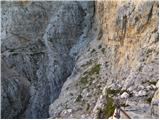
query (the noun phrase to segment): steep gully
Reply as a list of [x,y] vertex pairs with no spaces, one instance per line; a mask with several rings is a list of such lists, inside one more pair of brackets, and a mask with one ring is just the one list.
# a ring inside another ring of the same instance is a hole
[[[49,105],[57,98],[60,93],[63,84],[68,77],[72,73],[76,57],[79,51],[83,49],[87,44],[90,40],[87,39],[87,35],[92,26],[94,11],[94,2],[57,2],[57,7],[53,10],[56,10],[57,16],[55,13],[51,16],[47,25],[46,29],[42,27],[45,31],[42,38],[39,38],[35,41],[24,41],[19,44],[16,40],[21,40],[28,36],[23,33],[19,31],[13,30],[14,32],[6,30],[11,37],[13,42],[15,40],[15,46],[11,46],[12,42],[9,41],[8,43],[2,40],[2,59],[3,63],[2,68],[2,73],[4,73],[2,76],[2,118],[49,118],[48,111]],[[26,8],[30,9],[29,7],[37,9],[40,9],[40,11],[37,15],[43,12],[42,10],[46,9],[47,5],[41,3],[43,2],[31,2],[27,7],[22,6],[15,2],[15,5],[9,6],[12,10],[16,8],[13,8],[19,6],[20,16],[24,15],[24,13],[20,11]],[[40,25],[44,22],[42,18],[40,18],[41,22],[33,23],[31,27],[35,27],[36,33],[36,27]],[[6,11],[10,14],[14,14],[15,10],[12,11]],[[14,21],[10,23],[14,24],[18,21]],[[8,40],[8,38],[4,37],[4,40]],[[26,31],[21,28],[21,31]],[[23,25],[26,24],[21,21]],[[3,29],[8,27],[6,25]],[[31,38],[27,38],[26,40]]]

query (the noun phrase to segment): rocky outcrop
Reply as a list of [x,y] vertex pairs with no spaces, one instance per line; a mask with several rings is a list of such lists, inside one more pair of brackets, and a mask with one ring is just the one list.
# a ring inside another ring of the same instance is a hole
[[[1,83],[2,87],[1,90],[2,94],[1,98],[2,102],[1,108],[2,112],[3,112],[1,117],[4,118],[7,116],[7,118],[16,118],[23,113],[26,108],[29,101],[29,96],[30,98],[29,92],[29,88],[30,84],[28,80],[21,75],[13,68],[9,68],[7,64],[2,60],[2,67],[1,65],[2,73],[2,79]],[[4,113],[6,114],[3,114]]]
[[[159,103],[157,102],[158,90],[158,85],[159,75],[158,71],[159,61],[159,50],[158,45],[159,33],[158,29],[159,7],[158,1],[143,1],[139,0],[129,1],[104,1],[99,0],[95,1],[54,1],[36,2],[30,1],[8,2],[2,2],[2,14],[1,18],[3,23],[1,32],[2,44],[2,48],[1,52],[2,56],[2,118],[110,118],[115,109],[114,101],[118,98],[121,100],[120,105],[126,109],[128,115],[132,118],[158,118],[158,109]],[[122,113],[120,118],[127,118]]]
[[[80,56],[76,62],[75,69],[77,70],[76,74],[72,74],[67,80],[64,84],[58,99],[54,103],[50,105],[50,114],[51,118],[107,118],[109,117],[103,113],[112,113],[112,106],[105,107],[107,103],[107,99],[101,96],[103,90],[107,87],[108,91],[108,95],[112,98],[119,97],[122,101],[121,105],[124,106],[127,111],[128,115],[132,118],[157,118],[157,115],[151,115],[151,100],[157,88],[155,84],[156,84],[159,79],[158,76],[158,68],[159,64],[158,59],[159,52],[158,43],[159,34],[158,29],[158,1],[95,1],[95,22],[92,29],[98,33],[88,47],[84,51]],[[121,118],[125,118],[127,117],[121,113]],[[128,96],[123,98],[125,92]],[[72,112],[68,112],[71,108]],[[94,72],[95,69],[98,72]],[[101,117],[97,117],[98,114]],[[113,103],[112,99],[110,102]],[[156,104],[155,108],[158,106]]]
[[[157,89],[155,92],[151,102],[151,114],[152,116],[156,116],[158,119],[159,115],[159,89]],[[159,88],[159,83],[158,81],[156,85],[157,87],[158,88]]]
[[[6,105],[2,111],[2,118],[8,118],[18,117],[21,112],[22,117],[29,118],[48,118],[48,108],[50,104],[57,98],[61,90],[62,85],[66,79],[71,73],[74,66],[74,61],[75,57],[79,50],[86,46],[88,41],[85,38],[87,35],[92,24],[90,21],[93,16],[93,8],[88,9],[88,5],[90,5],[93,3],[83,2],[60,2],[54,1],[56,2],[2,2],[2,22],[5,22],[2,26],[2,58],[6,63],[10,69],[12,68],[22,76],[22,78],[29,82],[29,86],[28,90],[26,90],[30,97],[28,101],[25,105],[25,107],[22,106],[20,102],[25,102],[23,99],[18,101],[17,99],[22,96],[20,93],[24,92],[19,87],[19,86],[23,87],[23,83],[22,85],[18,83],[14,86],[16,90],[11,94],[6,86],[12,84],[6,81],[2,85],[5,91],[2,91],[2,95],[5,94],[9,94],[9,97],[2,101],[2,106]],[[10,105],[11,103],[5,103],[5,101],[9,101],[14,98],[16,103],[13,103],[17,108],[13,113],[9,111],[15,108]],[[12,76],[8,76],[7,80],[13,79]],[[6,73],[5,69],[2,68],[2,71]],[[8,74],[3,74],[2,76],[6,76]],[[24,95],[26,97],[28,95]],[[21,111],[23,110],[23,114]]]

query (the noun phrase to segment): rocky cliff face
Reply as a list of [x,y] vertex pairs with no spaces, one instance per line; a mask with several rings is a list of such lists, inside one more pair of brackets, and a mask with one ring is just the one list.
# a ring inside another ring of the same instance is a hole
[[[142,1],[133,1],[76,1],[65,2],[60,1],[46,2],[2,2],[1,16],[2,24],[1,36],[2,46],[1,52],[2,56],[2,118],[91,118],[108,118],[113,114],[114,108],[113,101],[115,97],[120,97],[121,100],[126,102],[121,104],[126,110],[129,115],[133,118],[158,118],[158,82],[159,50],[158,45],[159,33],[158,29],[159,7],[158,1]],[[126,118],[122,113],[121,118]]]
[[[75,2],[60,2],[54,1],[56,2],[2,2],[2,24],[2,45],[2,58],[5,62],[4,67],[8,65],[8,69],[2,68],[4,79],[2,77],[2,103],[4,110],[2,108],[2,117],[5,118],[19,117],[32,118],[48,118],[48,108],[51,103],[57,98],[60,92],[62,86],[64,82],[71,73],[74,66],[74,61],[75,57],[79,50],[87,45],[87,40],[85,40],[86,35],[87,35],[92,23],[90,22],[93,16],[92,8],[88,9],[88,5],[93,4],[87,2],[83,3]],[[6,76],[10,69],[16,72],[19,76],[20,74],[25,81],[29,83],[29,87],[26,91],[24,88],[24,97],[26,97],[29,93],[29,99],[26,105],[24,106],[20,103],[25,101],[22,98],[18,101],[14,99],[18,99],[17,96],[21,98],[21,94],[15,93],[18,92],[22,92],[18,86],[22,86],[20,82],[16,82],[16,79],[13,79],[12,76]],[[16,106],[16,107],[13,113],[5,109],[7,107],[8,109],[12,108],[12,104]],[[15,85],[15,91],[12,95],[11,92]],[[8,103],[7,100],[9,101],[13,99],[13,101]],[[5,94],[9,94],[6,99]],[[7,86],[11,87],[10,90]],[[22,111],[23,108],[26,111]],[[82,8],[82,4],[84,4]]]

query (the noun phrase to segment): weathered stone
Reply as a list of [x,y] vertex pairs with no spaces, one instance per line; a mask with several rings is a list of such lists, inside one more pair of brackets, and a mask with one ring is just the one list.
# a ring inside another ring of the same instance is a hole
[[142,90],[141,90],[138,92],[136,92],[138,93],[134,95],[137,96],[141,97],[147,95],[146,91]]
[[154,117],[158,117],[159,115],[159,93],[158,89],[155,93],[153,99],[152,97],[151,106],[151,115]]
[[123,98],[127,99],[129,96],[130,95],[126,92],[124,92],[123,94],[122,92],[121,98]]
[[[158,108],[159,104],[153,96],[156,96],[155,91],[159,89],[158,80],[159,82],[159,46],[158,42],[159,34],[158,28],[159,22],[159,5],[158,1],[142,1],[138,0],[130,1],[104,1],[98,0],[96,1],[18,1],[16,2],[2,1],[2,28],[1,33],[2,43],[1,47],[2,65],[2,118],[79,118],[107,118],[111,116],[114,109],[112,98],[108,99],[109,96],[122,97],[123,104],[120,105],[131,111],[126,112],[133,118],[141,119],[148,118],[158,118]],[[85,76],[84,84],[80,83],[82,76]],[[107,88],[110,88],[110,94],[107,93]],[[93,67],[98,65],[101,64],[101,67]]]

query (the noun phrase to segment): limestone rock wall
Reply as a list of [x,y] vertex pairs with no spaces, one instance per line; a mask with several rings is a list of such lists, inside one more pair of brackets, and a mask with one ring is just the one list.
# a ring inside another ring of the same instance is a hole
[[[2,81],[2,118],[109,118],[113,113],[115,108],[113,103],[115,98],[119,97],[122,101],[121,105],[126,106],[125,109],[131,118],[159,118],[157,113],[159,105],[157,101],[159,85],[158,87],[159,75],[158,69],[159,63],[159,30],[158,32],[159,5],[158,1],[130,0],[103,0],[96,1],[44,1],[38,2],[30,1],[8,2],[1,2],[2,24],[1,31]],[[127,118],[122,113],[120,118]]]
[[[95,20],[93,26],[93,30],[97,33],[90,43],[90,44],[79,57],[76,62],[74,71],[64,84],[58,99],[54,103],[50,105],[50,117],[53,118],[107,118],[113,114],[113,106],[108,106],[113,104],[112,100],[105,97],[107,93],[112,99],[118,97],[122,101],[122,105],[127,105],[126,109],[128,110],[128,115],[132,118],[157,118],[158,103],[156,101],[155,105],[151,105],[154,100],[153,96],[157,94],[156,90],[159,88],[156,84],[159,79],[158,65],[159,67],[159,45],[158,47],[159,40],[158,21],[159,15],[158,8],[159,10],[159,5],[158,1],[144,1],[136,0],[132,1],[130,0],[126,1],[120,0],[119,1],[115,0],[105,1],[100,0],[95,2]],[[120,118],[127,118],[122,113]],[[103,91],[107,91],[105,90],[106,88],[108,92],[103,95]],[[138,112],[132,112],[132,110],[136,110]]]
[[[100,39],[104,42],[103,43],[112,48],[112,53],[110,59],[112,66],[112,73],[115,78],[119,81],[123,81],[123,88],[128,89],[134,84],[139,84],[144,83],[148,81],[153,81],[157,82],[159,78],[158,75],[158,64],[159,66],[158,59],[159,51],[158,40],[159,36],[158,25],[158,16],[159,18],[158,11],[158,1],[112,1],[106,2],[100,1],[96,3],[97,9],[97,18],[101,27],[100,34],[102,34]],[[112,14],[112,17],[109,16]]]

